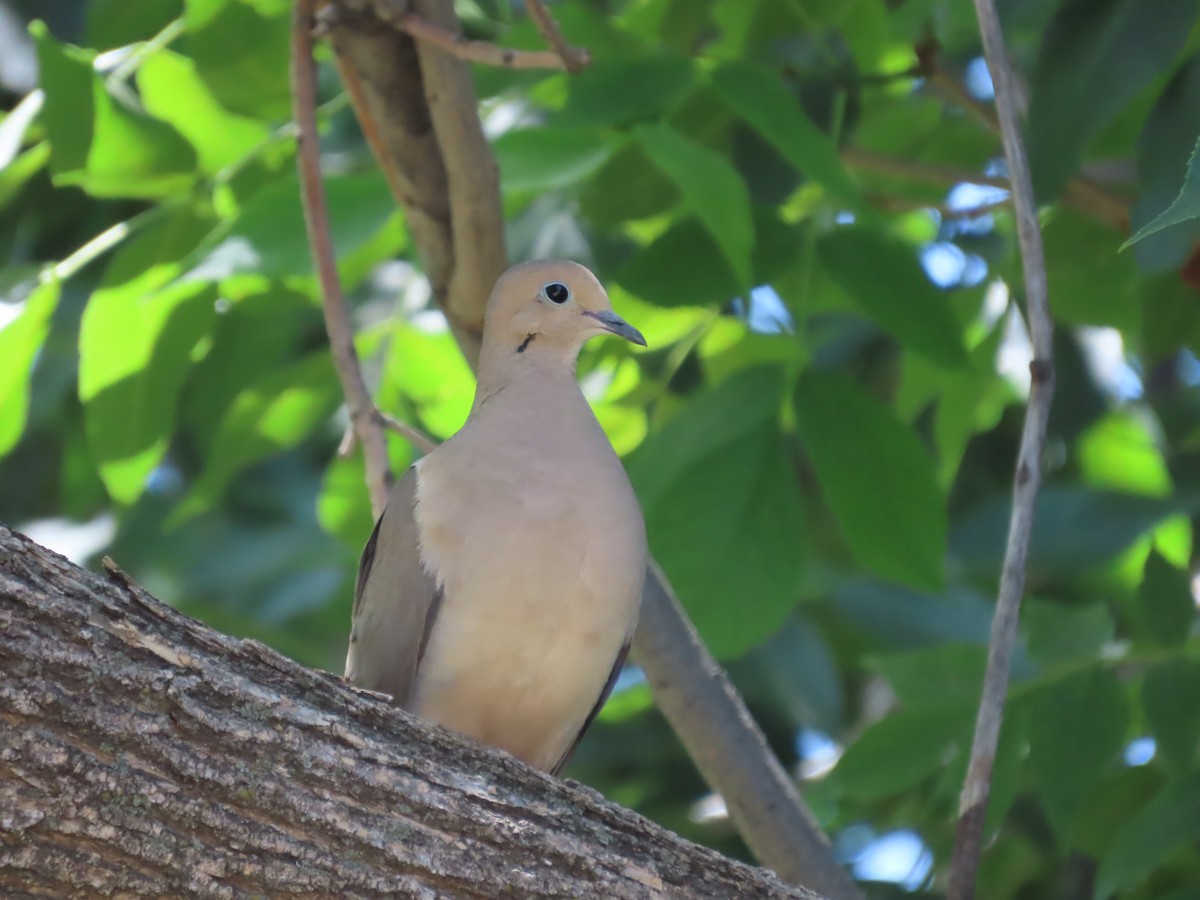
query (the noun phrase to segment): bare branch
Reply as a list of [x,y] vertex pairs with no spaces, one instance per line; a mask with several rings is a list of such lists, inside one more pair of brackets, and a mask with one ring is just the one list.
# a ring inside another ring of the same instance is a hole
[[971,900],[981,851],[984,824],[1024,586],[1027,556],[1041,476],[1041,459],[1054,387],[1053,324],[1048,302],[1043,245],[1030,172],[1020,126],[1015,76],[1009,61],[993,0],[974,0],[987,62],[993,79],[1002,138],[1011,178],[1018,237],[1023,265],[1027,310],[1034,356],[1031,365],[1031,387],[1014,481],[1012,512],[997,602],[990,634],[988,660],[966,778],[961,795],[948,890],[949,900]]
[[320,170],[319,146],[315,108],[316,78],[312,41],[312,0],[297,0],[293,14],[292,55],[293,105],[297,129],[298,152],[297,156],[307,233],[322,292],[322,305],[333,361],[348,405],[352,426],[362,447],[373,512],[378,516],[386,505],[391,479],[385,435],[375,422],[376,411],[362,376],[354,343],[354,333],[340,288]]
[[543,38],[561,60],[566,70],[573,73],[580,71],[590,62],[588,50],[581,48],[576,48],[566,41],[557,22],[541,0],[525,0],[526,10],[535,23]]
[[802,884],[830,898],[855,898],[862,897],[850,875],[837,861],[824,834],[800,796],[795,784],[780,764],[731,681],[706,648],[656,562],[650,562],[640,621],[633,643],[633,658],[644,670],[657,705],[687,746],[688,752],[708,784],[722,796],[734,823],[755,857],[791,883]]
[[942,164],[933,164],[882,154],[867,150],[846,146],[840,150],[841,159],[850,167],[905,179],[948,187],[963,183],[972,183],[1008,189],[1010,185],[1008,178],[988,175],[965,167]]
[[402,436],[418,449],[423,454],[428,454],[438,446],[438,442],[411,425],[379,410],[378,415],[379,422],[388,429]]
[[569,68],[570,62],[556,51],[524,51],[505,48],[488,42],[468,39],[460,33],[445,28],[414,13],[404,13],[389,17],[390,22],[419,41],[432,45],[460,60],[511,69],[539,69],[564,70]]

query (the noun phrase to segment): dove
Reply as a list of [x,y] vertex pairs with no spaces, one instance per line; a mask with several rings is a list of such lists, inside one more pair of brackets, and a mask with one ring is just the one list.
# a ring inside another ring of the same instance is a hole
[[614,335],[645,347],[643,335],[614,312],[605,289],[587,268],[568,261],[534,261],[513,266],[497,281],[486,306],[476,393],[467,421],[452,437],[412,465],[395,486],[361,556],[345,675],[354,684],[391,695],[398,705],[423,718],[506,751],[534,767],[558,774],[607,698],[623,666],[638,619],[648,559],[643,514],[622,465],[578,385],[574,367],[583,344],[595,336]]

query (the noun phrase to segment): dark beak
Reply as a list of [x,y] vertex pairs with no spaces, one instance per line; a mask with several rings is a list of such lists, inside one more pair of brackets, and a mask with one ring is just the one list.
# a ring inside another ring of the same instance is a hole
[[647,346],[646,341],[642,334],[618,315],[610,311],[594,312],[586,309],[582,314],[597,320],[605,330],[622,337],[633,343],[644,347]]

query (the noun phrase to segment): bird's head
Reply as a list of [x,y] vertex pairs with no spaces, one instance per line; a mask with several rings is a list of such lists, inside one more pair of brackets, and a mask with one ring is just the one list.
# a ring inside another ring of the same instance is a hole
[[583,344],[594,335],[612,333],[644,347],[647,343],[641,334],[613,311],[608,295],[596,277],[584,266],[568,261],[533,261],[513,266],[501,276],[492,292],[487,306],[484,331],[485,354],[527,354],[541,358],[550,355],[573,362]]

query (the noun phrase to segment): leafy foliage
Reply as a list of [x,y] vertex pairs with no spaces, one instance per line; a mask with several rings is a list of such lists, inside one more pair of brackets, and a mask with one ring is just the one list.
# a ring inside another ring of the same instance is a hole
[[[706,641],[721,656],[841,853],[864,879],[936,887],[947,865],[1003,550],[1028,363],[1013,222],[996,179],[1004,171],[971,4],[946,0],[644,0],[563,0],[552,7],[569,38],[594,56],[583,73],[474,70],[498,161],[512,256],[571,256],[591,265],[651,345],[645,352],[598,341],[584,351],[579,376],[639,491],[653,548]],[[4,87],[0,179],[0,518],[93,562],[106,552],[159,596],[226,631],[262,639],[309,664],[337,670],[346,642],[355,559],[372,525],[358,457],[336,455],[346,422],[326,344],[300,210],[288,102],[289,3],[279,0],[96,0],[47,4],[23,45],[39,62],[38,95]],[[1200,289],[1195,148],[1200,127],[1200,5],[1192,0],[1025,0],[1001,5],[1012,54],[1030,86],[1027,137],[1043,211],[1051,302],[1057,321],[1058,385],[1009,709],[1001,736],[980,897],[1059,897],[1070,880],[1095,897],[1184,898],[1200,880],[1200,646],[1192,572],[1200,463]],[[369,382],[384,409],[443,439],[460,426],[472,401],[472,377],[431,301],[405,226],[329,64],[323,66],[320,116],[335,246]],[[704,789],[637,679],[628,679],[582,747],[571,772],[673,828],[737,854],[746,852],[727,830],[692,813]],[[474,38],[535,47],[537,30],[508,2],[458,5]],[[924,847],[908,877],[883,878],[876,836],[911,831]],[[415,451],[393,435],[392,464],[404,466]]]

